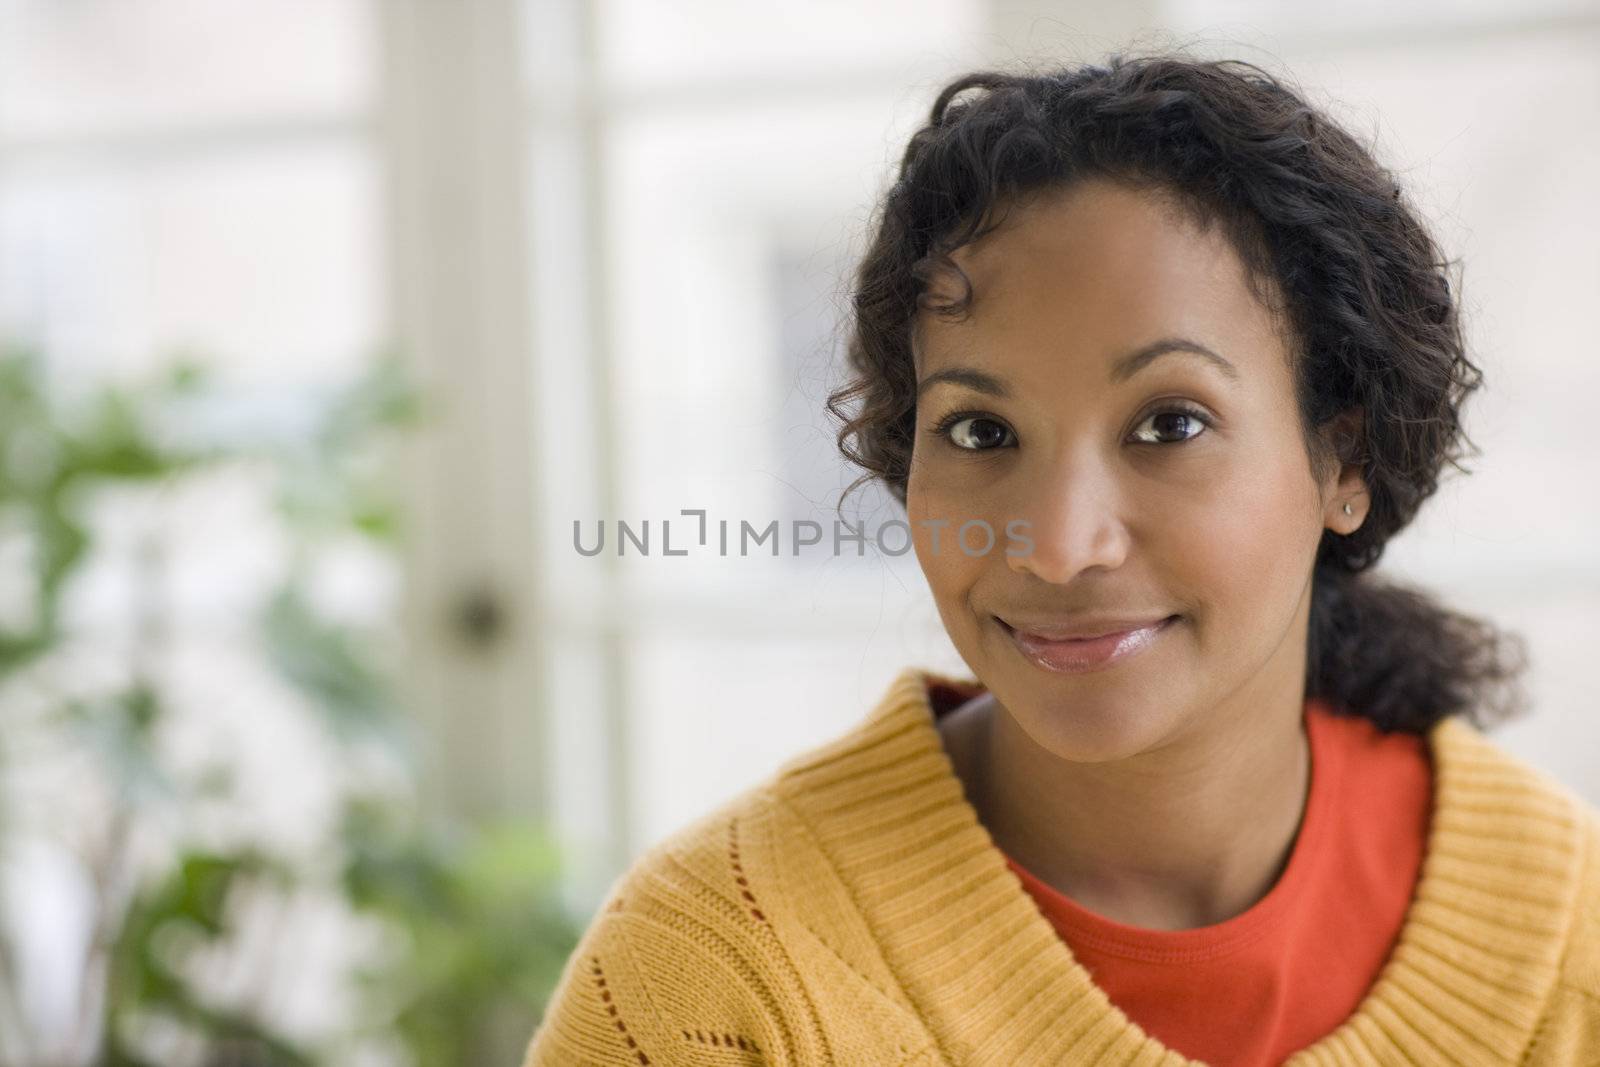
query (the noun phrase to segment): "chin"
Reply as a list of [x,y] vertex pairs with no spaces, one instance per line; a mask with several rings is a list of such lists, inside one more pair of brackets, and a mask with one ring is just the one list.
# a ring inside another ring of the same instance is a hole
[[[1180,717],[1171,712],[1178,705],[1169,694],[1152,693],[1146,686],[1107,686],[1102,690],[1080,678],[1018,677],[1017,672],[1007,672],[997,684],[1007,691],[995,693],[1000,702],[1034,742],[1058,758],[1078,763],[1106,763],[1126,759],[1157,747],[1177,729]],[[1006,692],[1015,696],[1007,701]]]
[[1109,763],[1128,759],[1156,747],[1166,735],[1164,725],[1141,720],[1141,716],[1110,710],[1102,712],[1079,708],[1074,714],[1061,714],[1059,710],[1035,709],[1033,714],[1014,713],[1020,724],[1039,745],[1058,758],[1076,763]]

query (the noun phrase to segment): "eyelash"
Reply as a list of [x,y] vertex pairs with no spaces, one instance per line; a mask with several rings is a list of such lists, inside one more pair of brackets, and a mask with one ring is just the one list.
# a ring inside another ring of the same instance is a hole
[[[949,413],[928,431],[936,438],[942,439],[959,451],[969,453],[983,453],[1014,446],[1001,445],[988,448],[973,449],[957,445],[949,439],[948,433],[957,424],[967,419],[984,419],[1004,427],[1003,422],[981,411],[962,410]],[[1140,419],[1139,426],[1153,417],[1165,414],[1180,414],[1193,418],[1208,430],[1214,426],[1212,418],[1204,411],[1192,405],[1181,403],[1173,403],[1148,412]],[[1204,435],[1204,430],[1182,440],[1171,442],[1136,442],[1142,444],[1152,444],[1164,447],[1184,444]],[[1006,430],[1014,436],[1014,431]]]

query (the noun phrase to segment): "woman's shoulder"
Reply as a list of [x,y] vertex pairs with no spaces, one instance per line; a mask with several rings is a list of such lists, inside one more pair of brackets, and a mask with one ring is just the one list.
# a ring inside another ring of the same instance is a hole
[[1600,1063],[1600,808],[1569,795],[1578,819],[1582,854],[1581,870],[1572,899],[1570,925],[1553,992],[1542,1015],[1534,1044],[1523,1061],[1531,1067],[1552,1067],[1576,1063]]
[[[772,789],[770,779],[743,791],[651,845],[615,880],[574,951],[531,1045],[525,1066],[587,1062],[573,1057],[594,1054],[585,1042],[633,1039],[659,1061],[663,1050],[676,1049],[692,1063],[715,1048],[745,1050],[774,1063],[830,1063],[828,1047],[843,1035],[868,1034],[875,1047],[901,1050],[894,1062],[909,1061],[929,1040],[844,890],[810,842],[807,828]],[[850,1022],[864,1012],[875,1021],[869,1032]],[[869,1056],[843,1062],[880,1062]]]
[[1450,717],[1434,727],[1431,746],[1438,774],[1443,776],[1439,793],[1452,829],[1449,839],[1488,864],[1524,872],[1523,881],[1537,880],[1560,897],[1561,907],[1550,913],[1566,925],[1558,983],[1593,1002],[1600,1012],[1600,808],[1565,782],[1465,719]]
[[1581,800],[1577,800],[1585,858],[1577,896],[1577,910],[1570,948],[1562,969],[1562,982],[1590,997],[1597,1017],[1596,1024],[1600,1028],[1600,808]]
[[797,845],[795,827],[788,823],[783,807],[767,780],[745,789],[658,839],[638,855],[610,889],[601,912],[616,912],[628,908],[628,900],[652,899],[690,909],[704,898],[707,886],[713,886],[746,903],[750,918],[761,921],[760,901],[751,899],[746,868],[753,863],[761,866],[775,850],[775,838],[790,846]]
[[687,910],[704,904],[712,893],[722,899],[716,910],[729,921],[763,924],[801,912],[819,929],[851,920],[845,910],[851,896],[835,876],[847,850],[880,818],[884,804],[899,801],[942,774],[950,781],[935,784],[956,787],[927,709],[921,670],[902,670],[876,704],[834,735],[790,756],[764,777],[645,849],[613,886],[603,910],[620,911],[630,907],[630,900]]

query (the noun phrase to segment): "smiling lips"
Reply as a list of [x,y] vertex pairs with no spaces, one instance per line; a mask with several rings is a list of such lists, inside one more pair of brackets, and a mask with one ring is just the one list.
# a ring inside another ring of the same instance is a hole
[[1061,673],[1081,673],[1104,668],[1129,657],[1147,647],[1176,620],[1176,615],[1154,620],[1111,621],[1079,624],[1074,630],[1091,636],[1073,637],[1069,629],[1039,627],[1038,631],[1017,629],[997,618],[1023,656],[1044,669]]

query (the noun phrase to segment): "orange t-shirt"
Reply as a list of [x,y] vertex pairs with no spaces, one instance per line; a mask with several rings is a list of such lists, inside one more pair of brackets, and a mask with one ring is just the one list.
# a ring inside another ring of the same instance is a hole
[[1432,804],[1432,767],[1426,739],[1412,734],[1382,732],[1368,719],[1336,714],[1316,698],[1306,701],[1306,726],[1311,755],[1311,780],[1301,825],[1284,872],[1267,894],[1246,911],[1218,924],[1186,930],[1153,930],[1119,923],[1091,911],[1042,882],[1007,856],[1007,862],[1097,985],[1132,1020],[1168,1047],[1217,1067],[1274,1067],[1294,1052],[1326,1036],[1352,1014],[1377,977],[1397,940],[1421,867]]

